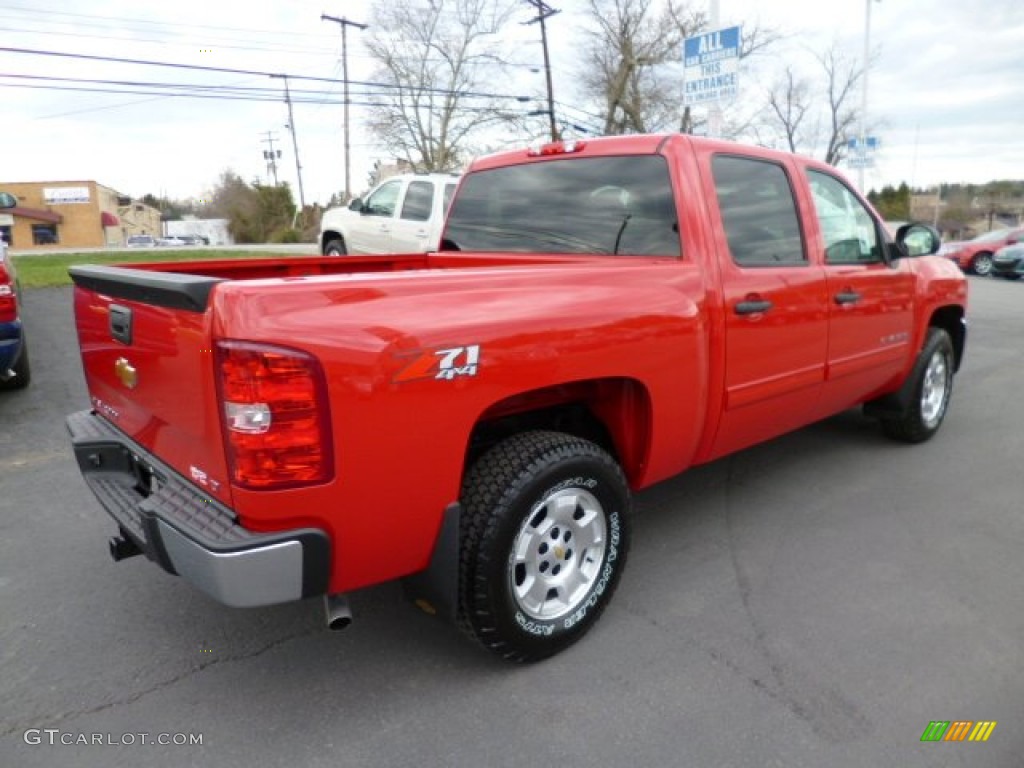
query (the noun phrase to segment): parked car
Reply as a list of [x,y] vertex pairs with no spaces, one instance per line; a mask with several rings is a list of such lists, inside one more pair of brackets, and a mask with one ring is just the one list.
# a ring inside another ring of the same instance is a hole
[[189,234],[179,236],[179,238],[182,242],[183,245],[194,246],[204,245],[208,244],[208,239],[198,235]]
[[159,237],[156,242],[158,246],[168,247],[180,247],[188,244],[182,237],[174,236]]
[[983,276],[988,275],[992,270],[992,259],[994,252],[1006,245],[1011,245],[1024,240],[1024,228],[1005,228],[991,231],[967,241],[945,243],[938,254],[952,259],[963,271]]
[[[0,237],[0,390],[22,389],[30,383],[30,370],[29,355],[20,313],[21,294],[14,265],[8,253],[6,242]],[[0,192],[0,209],[7,209],[17,206],[17,199],[12,195]]]
[[132,235],[128,236],[125,245],[130,248],[147,247],[155,247],[157,244],[157,240],[151,235],[141,234],[143,235]]
[[321,218],[320,251],[325,255],[372,254],[425,252],[436,250],[445,218],[459,178],[451,174],[405,174],[386,179],[364,198],[356,198],[346,207],[328,209]]
[[992,257],[992,275],[1012,280],[1020,279],[1024,274],[1024,242],[1002,247]]

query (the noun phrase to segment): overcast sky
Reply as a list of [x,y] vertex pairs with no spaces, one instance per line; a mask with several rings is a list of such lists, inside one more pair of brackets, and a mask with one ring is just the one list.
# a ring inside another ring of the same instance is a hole
[[[176,197],[202,197],[228,166],[248,180],[268,177],[262,153],[269,130],[282,154],[277,174],[297,191],[295,162],[285,103],[80,92],[18,87],[39,85],[79,87],[79,83],[31,80],[28,76],[225,85],[247,88],[280,87],[281,81],[257,75],[212,73],[7,52],[0,52],[3,139],[0,155],[0,181],[94,180],[136,197],[148,192]],[[869,77],[867,122],[882,144],[875,169],[867,171],[866,187],[905,182],[915,186],[1024,177],[1024,4],[1021,0],[952,3],[947,0],[886,0],[871,3],[871,49],[874,62]],[[372,4],[366,0],[182,0],[170,3],[111,0],[0,0],[0,47],[119,57],[340,79],[340,29],[320,19],[321,12],[369,22]],[[719,0],[721,26],[761,23],[788,35],[774,56],[745,61],[739,75],[749,94],[769,84],[779,63],[794,62],[807,68],[810,55],[836,41],[851,58],[863,57],[866,0]],[[296,104],[294,115],[307,202],[323,202],[345,185],[340,104]],[[576,46],[582,0],[548,1],[563,12],[550,19],[555,97],[560,103],[585,108],[571,88],[579,73]],[[362,129],[363,108],[352,107],[352,191],[361,191],[373,160],[391,161],[391,154]],[[349,77],[354,80],[370,80],[373,71],[357,30],[349,29]],[[515,80],[494,84],[494,91],[539,94],[544,80],[524,66]],[[533,54],[540,65],[540,46],[528,41],[538,28],[516,25],[520,59],[526,64]],[[291,82],[291,88],[330,89],[340,101],[341,84]],[[584,122],[586,114],[569,109],[569,119]],[[532,16],[525,1],[521,21]]]

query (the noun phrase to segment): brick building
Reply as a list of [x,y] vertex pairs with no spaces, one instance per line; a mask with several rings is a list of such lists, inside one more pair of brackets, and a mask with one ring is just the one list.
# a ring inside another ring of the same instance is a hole
[[156,237],[161,235],[160,211],[121,195],[112,189],[93,181],[49,181],[45,182],[0,182],[0,189],[16,196],[19,202],[18,207],[0,212],[0,234],[12,249],[29,250],[57,246],[66,247],[98,247],[121,246],[130,234],[150,234]]

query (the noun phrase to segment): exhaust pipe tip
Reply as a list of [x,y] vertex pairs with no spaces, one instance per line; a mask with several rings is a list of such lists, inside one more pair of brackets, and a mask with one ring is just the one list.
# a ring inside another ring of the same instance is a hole
[[335,631],[339,631],[348,627],[352,622],[353,617],[347,596],[341,594],[325,595],[325,610],[328,629]]

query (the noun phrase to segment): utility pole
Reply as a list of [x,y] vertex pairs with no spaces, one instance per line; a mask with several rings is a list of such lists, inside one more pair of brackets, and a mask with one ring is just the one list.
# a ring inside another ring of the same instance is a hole
[[283,78],[285,86],[285,98],[288,108],[288,115],[289,121],[286,127],[290,130],[293,142],[293,148],[295,157],[300,203],[299,212],[304,211],[305,204],[301,168],[296,135],[295,122],[293,116],[292,105],[287,76],[283,75],[274,76]]
[[529,24],[540,23],[541,39],[546,77],[548,110],[550,125],[551,140],[556,142],[560,139],[556,121],[554,107],[552,79],[545,23],[546,19],[560,12],[559,10],[551,8],[542,0],[525,0],[539,12],[537,17],[525,23]]
[[342,35],[343,98],[344,120],[344,154],[345,176],[345,203],[351,199],[350,176],[350,148],[349,125],[349,81],[347,61],[347,27],[352,26],[362,30],[368,29],[368,25],[351,21],[344,17],[340,18],[322,14],[321,20],[328,20],[340,24]]
[[274,150],[274,146],[275,136],[273,132],[268,130],[263,134],[267,137],[262,140],[262,143],[269,144],[269,150],[263,150],[263,156],[267,164],[267,171],[272,174],[274,181],[274,186],[278,185],[277,165],[276,160],[281,157],[281,150]]

